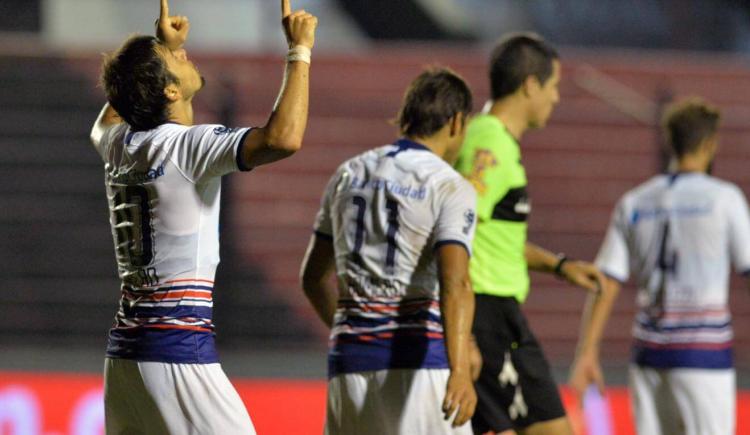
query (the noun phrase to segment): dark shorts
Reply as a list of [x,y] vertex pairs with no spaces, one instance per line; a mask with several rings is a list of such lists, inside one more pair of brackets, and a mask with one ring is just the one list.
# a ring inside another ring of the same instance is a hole
[[481,434],[489,431],[500,432],[510,429],[523,429],[535,423],[552,420],[565,416],[565,411],[555,382],[541,348],[529,327],[515,298],[476,295],[476,312],[473,331],[483,358],[483,367],[476,385],[478,404],[472,422],[475,433]]

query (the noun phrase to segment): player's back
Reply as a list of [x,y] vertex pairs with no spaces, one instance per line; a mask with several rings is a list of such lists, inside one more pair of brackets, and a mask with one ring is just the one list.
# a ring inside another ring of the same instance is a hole
[[[438,286],[436,266],[433,255],[434,229],[438,220],[442,198],[465,185],[464,181],[448,164],[426,148],[416,143],[400,140],[397,144],[374,149],[347,161],[342,167],[339,187],[333,195],[331,207],[333,226],[337,274],[346,280],[349,286],[363,296],[413,297],[418,296],[434,297]],[[357,289],[362,283],[379,282],[378,290],[369,294],[365,288]]]
[[208,125],[188,127],[175,124],[164,124],[150,131],[133,132],[125,123],[108,129],[97,146],[105,165],[105,178],[118,271],[122,282],[122,296],[114,327],[110,332],[109,356],[169,362],[214,362],[217,358],[213,345],[212,296],[214,274],[219,260],[218,230],[219,216],[220,176],[237,169],[236,149],[246,129],[235,132],[220,126]]
[[460,243],[469,249],[473,231],[475,195],[473,189],[449,164],[420,144],[403,139],[394,144],[371,150],[353,158],[341,165],[329,184],[316,229],[320,235],[332,237],[339,285],[339,301],[331,337],[337,348],[329,374],[397,367],[446,367],[439,299],[439,284],[434,251],[443,243]]
[[180,274],[190,274],[198,278],[211,278],[218,259],[213,251],[215,238],[200,232],[207,227],[216,228],[215,222],[205,221],[213,219],[215,204],[206,203],[201,197],[206,188],[212,190],[213,195],[219,194],[216,179],[207,181],[201,188],[196,188],[196,182],[183,172],[176,162],[179,158],[176,144],[170,130],[184,130],[182,126],[168,124],[151,131],[134,133],[124,127],[112,132],[109,146],[104,157],[106,184],[110,209],[110,221],[116,243],[116,251],[119,273],[124,284],[136,287],[153,285],[163,281],[178,278]]
[[703,173],[691,172],[657,176],[627,193],[619,203],[606,239],[596,262],[604,271],[621,280],[626,280],[631,269],[638,287],[637,304],[639,309],[633,326],[636,348],[635,359],[640,364],[659,367],[731,367],[731,319],[728,305],[728,290],[730,265],[743,272],[750,268],[750,218],[744,196],[736,186]]
[[655,177],[627,194],[622,201],[631,236],[630,250],[633,261],[631,266],[640,288],[656,291],[663,278],[667,291],[665,303],[677,305],[692,304],[724,304],[726,300],[726,291],[732,251],[732,224],[744,201],[741,192],[733,185],[702,173],[681,173]]

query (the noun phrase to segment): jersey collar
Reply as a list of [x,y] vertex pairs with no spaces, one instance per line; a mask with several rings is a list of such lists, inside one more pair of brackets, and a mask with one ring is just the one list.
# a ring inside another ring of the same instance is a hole
[[431,151],[428,147],[422,144],[410,140],[405,138],[399,138],[393,145],[399,148],[389,152],[386,156],[390,157],[394,157],[399,153],[406,150]]
[[666,174],[668,177],[668,183],[670,186],[672,185],[677,181],[678,177],[683,177],[687,175],[702,174],[706,174],[705,172],[697,171],[674,171],[676,172],[671,172]]

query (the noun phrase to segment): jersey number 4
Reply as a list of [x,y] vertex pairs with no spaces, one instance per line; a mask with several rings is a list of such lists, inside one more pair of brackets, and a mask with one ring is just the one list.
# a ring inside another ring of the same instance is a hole
[[678,260],[677,252],[669,249],[669,221],[665,221],[662,231],[661,245],[659,251],[658,263],[657,264],[659,269],[664,273],[676,273]]
[[[398,214],[398,202],[391,200],[386,200],[385,207],[388,213],[387,218],[386,242],[387,246],[385,263],[387,272],[392,272],[395,265],[395,257],[397,249],[396,235],[399,229]],[[367,203],[364,197],[358,196],[353,196],[352,201],[357,209],[354,247],[351,254],[355,262],[362,265],[361,251],[364,241],[366,228],[365,227],[365,217],[367,210]]]
[[669,221],[666,221],[662,228],[662,235],[659,250],[659,255],[656,266],[661,272],[659,279],[658,287],[653,297],[654,298],[650,309],[653,316],[658,317],[662,315],[664,308],[666,295],[667,275],[669,274],[673,275],[677,273],[678,257],[677,252],[669,249]]

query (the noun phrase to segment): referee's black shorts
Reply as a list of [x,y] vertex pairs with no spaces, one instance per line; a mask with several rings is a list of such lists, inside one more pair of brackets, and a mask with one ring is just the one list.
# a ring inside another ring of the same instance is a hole
[[500,432],[510,429],[522,429],[538,422],[548,421],[565,416],[565,411],[548,364],[538,343],[526,321],[515,298],[484,295],[478,294],[476,298],[476,311],[473,329],[483,360],[483,365],[480,376],[476,383],[478,403],[472,422],[475,433],[482,434],[489,431]]

